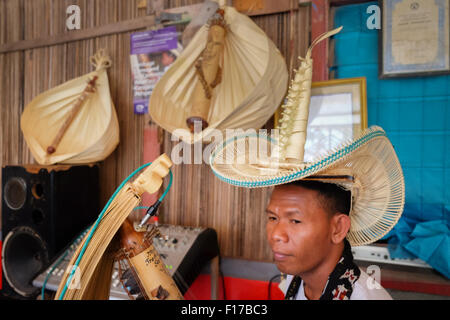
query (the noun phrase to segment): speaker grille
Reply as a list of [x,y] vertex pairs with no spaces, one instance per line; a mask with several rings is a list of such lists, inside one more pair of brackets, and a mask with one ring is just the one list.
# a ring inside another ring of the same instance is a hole
[[2,256],[2,261],[3,273],[9,285],[19,294],[25,297],[31,296],[37,294],[37,288],[32,285],[32,281],[37,274],[48,264],[49,260],[47,247],[41,237],[31,228],[22,226],[14,229],[6,236],[3,243]]
[[40,269],[45,269],[50,261],[81,231],[97,219],[99,211],[99,186],[98,177],[99,169],[98,165],[69,166],[8,165],[1,168],[1,184],[2,188],[1,205],[1,229],[3,236],[2,260],[0,270],[3,268],[2,283],[3,287],[0,291],[0,297],[9,297],[15,299],[34,299],[39,290],[35,293],[36,288],[32,287],[32,281],[39,273]]
[[4,189],[4,200],[6,204],[10,209],[14,210],[18,210],[22,208],[26,202],[27,190],[26,191],[27,186],[26,181],[21,178],[17,177],[13,177],[6,182]]

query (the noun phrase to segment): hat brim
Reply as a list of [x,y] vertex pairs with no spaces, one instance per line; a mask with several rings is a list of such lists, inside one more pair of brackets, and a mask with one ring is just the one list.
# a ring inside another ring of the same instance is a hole
[[[276,142],[267,136],[247,135],[233,138],[216,147],[211,155],[210,164],[215,175],[223,181],[236,186],[252,188],[273,186],[311,178],[325,182],[337,184],[352,192],[351,227],[347,237],[352,246],[368,244],[378,240],[388,233],[398,221],[403,211],[405,194],[404,179],[402,169],[394,149],[382,128],[374,126],[363,132],[360,137],[343,145],[327,155],[311,163],[298,164],[280,163],[270,160],[271,152]],[[251,146],[257,150],[269,150],[268,157],[255,157]],[[352,179],[336,179],[343,172]]]

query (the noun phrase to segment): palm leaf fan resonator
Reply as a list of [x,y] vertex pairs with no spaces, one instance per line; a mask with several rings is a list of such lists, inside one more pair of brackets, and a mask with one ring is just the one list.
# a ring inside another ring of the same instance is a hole
[[[149,103],[149,112],[153,121],[169,132],[188,143],[209,139],[216,128],[220,130],[231,129],[259,129],[266,123],[280,105],[286,93],[289,77],[285,60],[275,45],[259,27],[247,16],[238,12],[232,7],[222,6],[196,34],[189,44],[167,72],[162,77],[153,90]],[[198,121],[200,130],[193,130],[194,119]]]
[[103,160],[112,153],[119,143],[119,125],[116,112],[111,98],[107,72],[107,68],[111,66],[111,59],[100,49],[95,55],[91,57],[91,62],[96,69],[90,73],[64,83],[37,96],[26,106],[21,117],[21,128],[26,142],[35,160],[42,165],[51,165],[56,163],[73,164],[91,163]]

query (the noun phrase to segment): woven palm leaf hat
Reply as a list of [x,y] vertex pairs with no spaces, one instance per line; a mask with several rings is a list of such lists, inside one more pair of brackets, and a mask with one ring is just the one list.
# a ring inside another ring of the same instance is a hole
[[312,69],[311,51],[313,46],[321,40],[341,30],[337,29],[329,32],[316,40],[309,49],[305,59],[299,58],[303,61],[291,84],[282,115],[279,133],[277,137],[253,133],[247,133],[235,136],[218,145],[211,154],[210,165],[215,175],[223,181],[236,186],[249,188],[266,187],[284,184],[297,180],[313,180],[336,184],[345,189],[351,191],[352,198],[350,211],[351,227],[346,237],[352,246],[366,245],[377,241],[389,232],[398,221],[403,211],[405,194],[404,178],[401,166],[393,147],[384,130],[376,125],[365,130],[353,140],[349,141],[308,163],[303,162],[304,149],[309,108],[311,78],[301,73]]

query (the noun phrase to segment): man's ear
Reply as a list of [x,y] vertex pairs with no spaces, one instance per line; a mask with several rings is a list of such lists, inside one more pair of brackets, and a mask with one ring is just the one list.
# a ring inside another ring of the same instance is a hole
[[343,241],[347,234],[350,229],[351,221],[349,216],[345,214],[339,213],[338,213],[333,216],[331,223],[332,223],[331,234],[331,239],[334,244],[337,244]]

